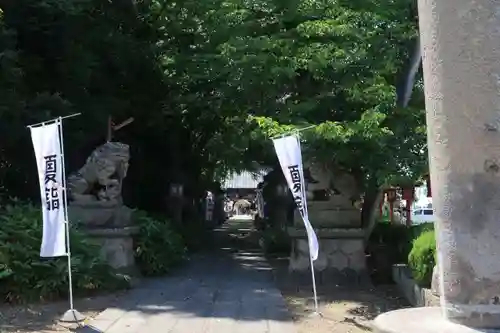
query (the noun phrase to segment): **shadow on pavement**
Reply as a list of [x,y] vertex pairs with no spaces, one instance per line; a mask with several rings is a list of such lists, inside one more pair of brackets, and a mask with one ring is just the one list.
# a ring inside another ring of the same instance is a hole
[[72,332],[79,333],[102,333],[104,332],[94,327],[90,326],[83,326],[85,327],[81,327],[74,329],[69,330]]
[[[236,322],[254,325],[253,333],[268,332],[263,327],[272,323],[292,323],[292,312],[296,320],[311,313],[313,300],[311,287],[306,286],[296,287],[289,277],[287,269],[287,258],[271,259],[271,266],[262,253],[258,245],[258,236],[253,230],[252,221],[246,221],[231,221],[215,230],[206,242],[217,246],[211,250],[192,256],[186,265],[175,272],[170,276],[152,279],[144,279],[138,287],[121,296],[111,300],[103,298],[101,302],[97,301],[86,304],[78,299],[75,304],[77,309],[82,312],[94,311],[99,312],[104,308],[108,308],[86,327],[73,329],[73,332],[88,333],[99,333],[108,332],[105,327],[113,327],[112,333],[127,329],[121,323],[128,320],[141,327],[158,326],[166,331],[175,326],[180,332],[182,324],[186,326],[182,331],[195,333],[201,330],[194,327],[208,321],[212,323],[232,325]],[[385,290],[355,290],[329,284],[318,289],[321,304],[352,302],[358,306],[347,309],[346,316],[364,317],[368,320],[379,313],[388,311],[386,299],[392,296]],[[33,329],[22,332],[55,332],[42,325],[32,325]],[[7,327],[0,324],[0,331],[7,333],[16,332],[15,326]],[[61,313],[53,313],[52,319],[58,317]],[[330,320],[327,312],[322,320]],[[270,329],[270,332],[283,331]],[[283,294],[287,299],[286,303]]]

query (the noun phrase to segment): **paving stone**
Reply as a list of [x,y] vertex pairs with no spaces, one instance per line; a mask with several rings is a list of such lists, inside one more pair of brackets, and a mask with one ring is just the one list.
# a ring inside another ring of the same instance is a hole
[[240,309],[240,303],[236,301],[230,302],[218,302],[214,305],[212,313],[205,332],[203,333],[225,333],[238,332],[239,330],[237,326],[238,323],[237,320]]
[[232,254],[223,251],[195,256],[186,267],[180,270],[173,276],[163,278],[146,280],[136,289],[132,291],[125,297],[117,308],[108,308],[86,326],[93,333],[251,333],[294,333],[295,330],[283,298],[278,289],[274,286],[269,265],[258,251],[236,251]]
[[110,333],[133,333],[138,332],[139,329],[147,324],[147,321],[149,317],[148,315],[138,312],[133,311],[129,313],[122,317],[112,325],[106,330],[103,332]]

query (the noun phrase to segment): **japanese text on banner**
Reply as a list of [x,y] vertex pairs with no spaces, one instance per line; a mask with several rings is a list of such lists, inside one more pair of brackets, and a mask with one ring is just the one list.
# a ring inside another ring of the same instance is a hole
[[301,177],[300,170],[298,165],[292,165],[288,167],[290,173],[292,184],[292,188],[291,188],[293,195],[294,200],[301,215],[302,216],[304,216],[304,210],[302,198],[302,182]]
[[45,191],[45,201],[47,210],[51,211],[54,210],[59,210],[60,206],[59,188],[56,177],[57,177],[57,162],[56,155],[50,155],[44,156],[45,168],[45,177],[44,181]]
[[49,124],[30,128],[37,166],[39,180],[42,209],[43,227],[42,243],[40,253],[40,257],[54,257],[67,255],[66,242],[66,222],[63,198],[63,182],[64,172],[62,164],[61,129],[61,122],[58,120]]
[[285,178],[292,194],[298,210],[302,217],[307,234],[310,251],[311,260],[316,260],[319,253],[319,244],[316,235],[308,217],[307,202],[305,190],[305,184],[303,174],[302,158],[299,138],[293,135],[273,140],[274,147]]

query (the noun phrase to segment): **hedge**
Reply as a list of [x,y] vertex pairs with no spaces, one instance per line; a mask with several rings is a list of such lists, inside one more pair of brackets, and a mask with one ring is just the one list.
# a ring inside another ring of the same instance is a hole
[[436,261],[436,243],[434,230],[428,230],[423,232],[417,237],[413,243],[413,246],[408,257],[408,264],[412,272],[414,280],[422,287],[430,287],[432,279],[432,274]]
[[[5,207],[0,213],[0,302],[12,302],[35,301],[57,299],[66,296],[68,292],[67,269],[67,257],[45,259],[39,257],[42,234],[42,220],[40,208],[29,204],[17,204]],[[74,226],[70,229],[70,236],[72,257],[73,287],[76,294],[88,295],[91,291],[102,290],[111,290],[128,286],[128,280],[122,275],[115,274],[99,255],[99,247],[87,239],[84,233]]]
[[[21,302],[54,300],[68,296],[67,257],[45,259],[39,257],[42,234],[42,217],[40,207],[24,203],[15,203],[0,210],[0,302],[16,303]],[[185,257],[185,247],[182,237],[174,231],[167,220],[155,219],[138,210],[134,216],[136,224],[140,227],[140,231],[134,238],[136,263],[142,274],[146,276],[162,275],[168,272]],[[100,246],[91,241],[77,225],[72,225],[70,229],[73,281],[73,288],[76,295],[88,295],[94,292],[110,291],[129,287],[129,277],[117,273],[100,257]]]
[[142,211],[136,211],[134,215],[135,222],[141,229],[134,239],[136,263],[143,276],[156,276],[163,275],[167,273],[184,259],[186,252],[186,247],[183,239],[179,233],[175,231],[170,222],[165,219],[154,218]]
[[393,282],[391,269],[392,265],[400,263],[407,263],[409,254],[412,248],[414,239],[418,238],[420,234],[428,230],[433,230],[433,223],[428,223],[416,225],[409,227],[403,224],[387,223],[382,222],[377,224],[371,235],[367,245],[367,251],[369,255],[368,259],[368,263],[374,283],[389,283]]

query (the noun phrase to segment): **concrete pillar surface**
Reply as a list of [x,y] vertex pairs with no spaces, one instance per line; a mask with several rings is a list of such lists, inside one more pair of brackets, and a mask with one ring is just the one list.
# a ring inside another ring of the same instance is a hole
[[380,315],[373,323],[378,333],[423,333],[427,332],[444,333],[495,332],[500,328],[500,0],[418,0],[426,102],[427,127],[430,169],[436,224],[440,284],[441,308],[420,308],[397,310]]
[[475,328],[500,328],[500,1],[492,0],[418,0],[426,102],[428,142],[431,179],[437,231],[441,302],[446,316],[451,321]]

